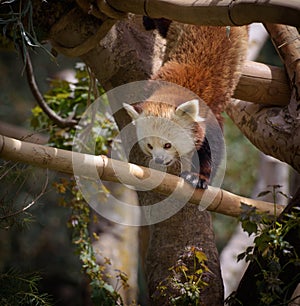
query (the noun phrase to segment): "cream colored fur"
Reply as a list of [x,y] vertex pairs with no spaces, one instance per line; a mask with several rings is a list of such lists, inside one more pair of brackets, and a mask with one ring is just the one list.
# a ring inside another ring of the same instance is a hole
[[190,157],[195,150],[194,137],[191,127],[195,121],[202,122],[204,119],[199,116],[199,101],[194,99],[195,100],[188,101],[182,104],[175,109],[169,118],[154,116],[149,116],[143,112],[139,114],[132,105],[126,104],[124,102],[123,106],[132,119],[136,127],[138,143],[145,154],[152,156],[153,160],[165,166],[169,166],[178,160],[185,160],[190,159]]

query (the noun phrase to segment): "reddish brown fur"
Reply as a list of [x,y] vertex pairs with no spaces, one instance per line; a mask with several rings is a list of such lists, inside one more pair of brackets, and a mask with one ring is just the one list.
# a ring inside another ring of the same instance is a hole
[[[221,123],[221,113],[230,99],[238,82],[240,74],[241,66],[245,58],[247,48],[248,32],[246,27],[231,27],[229,31],[224,27],[218,27],[186,25],[179,25],[182,29],[181,35],[176,45],[170,54],[169,59],[153,77],[154,80],[162,80],[171,82],[189,89],[198,95],[211,109]],[[178,32],[178,23],[172,23],[169,32],[169,37]]]
[[175,108],[171,107],[167,104],[166,103],[162,103],[156,102],[146,101],[143,105],[143,111],[146,117],[147,116],[152,116],[163,117],[167,119],[171,119],[172,115],[174,112]]
[[[161,80],[176,84],[186,88],[193,92],[203,100],[211,109],[222,128],[223,123],[221,113],[231,98],[239,79],[240,75],[241,67],[246,56],[248,37],[248,32],[246,27],[231,27],[230,30],[225,27],[214,27],[204,26],[184,25],[173,22],[169,29],[168,36],[170,40],[172,49],[166,62],[152,78],[154,80]],[[167,85],[155,91],[148,101],[140,103],[135,106],[138,112],[143,112],[145,116],[157,116],[171,119],[172,115],[179,104],[195,99],[194,95],[171,85]],[[185,172],[180,175],[197,188],[206,188],[210,178],[212,167],[217,165],[211,165],[211,149],[205,136],[206,130],[200,123],[192,122],[187,122],[186,127],[192,129],[194,136],[194,140],[200,165],[200,170],[198,169],[194,172]],[[208,114],[204,123],[209,123],[210,128],[216,129],[210,114]],[[200,115],[203,117],[201,113],[203,107],[200,107]],[[177,43],[173,43],[176,36]],[[216,141],[220,141],[217,134]],[[220,151],[223,143],[220,143]]]

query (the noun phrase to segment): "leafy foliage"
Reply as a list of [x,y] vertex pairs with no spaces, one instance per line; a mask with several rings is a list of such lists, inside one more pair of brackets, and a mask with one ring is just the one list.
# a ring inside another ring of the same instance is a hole
[[[95,256],[89,231],[89,225],[91,221],[91,213],[90,208],[84,201],[81,194],[78,190],[75,183],[68,180],[62,180],[61,182],[55,183],[55,187],[60,194],[64,194],[70,191],[71,195],[71,201],[62,200],[61,204],[72,208],[72,213],[69,220],[68,225],[72,230],[73,240],[74,245],[76,246],[77,252],[82,263],[83,270],[90,280],[91,292],[91,297],[95,305],[101,305],[105,306],[116,305],[124,305],[121,297],[117,290],[120,288],[113,288],[106,280],[111,277],[106,271],[106,267],[111,265],[110,261],[107,257],[103,259],[104,264],[98,264]],[[121,282],[121,286],[125,288],[128,287],[127,282],[127,277],[122,271],[117,271],[116,276]],[[98,238],[96,234],[93,234],[94,238]]]
[[[32,167],[11,162],[1,161],[0,164],[0,190],[3,191],[0,198],[0,229],[10,230],[13,226],[20,230],[26,230],[34,219],[33,215],[27,210],[32,206],[36,203],[36,202],[45,192],[47,185],[47,178],[45,179],[45,183],[43,188],[39,195],[35,195],[35,191],[27,187],[29,180],[34,183],[41,179],[32,175]],[[26,192],[23,191],[25,187]]]
[[[0,161],[0,189],[2,192],[0,199],[0,230],[9,230],[16,229],[18,232],[27,230],[34,220],[33,216],[28,210],[45,192],[48,183],[46,178],[44,186],[39,195],[35,195],[35,191],[28,187],[30,182],[35,183],[38,178],[32,175],[32,167],[21,165],[16,163]],[[40,292],[38,286],[41,279],[38,273],[33,273],[27,274],[11,269],[0,273],[0,304],[5,306],[16,305],[51,305],[51,299],[48,294]]]
[[20,0],[8,0],[6,1],[0,1],[0,26],[1,34],[0,39],[1,45],[9,45],[12,41],[17,51],[21,47],[23,57],[25,60],[25,51],[27,48],[36,47],[42,48],[44,50],[50,55],[47,49],[40,43],[38,39],[34,28],[33,15],[33,3],[29,0],[24,1]]
[[[97,263],[89,231],[89,226],[92,218],[92,214],[89,207],[84,200],[74,181],[70,180],[63,180],[54,184],[57,192],[64,196],[60,204],[71,208],[72,212],[68,225],[72,229],[73,241],[82,264],[82,269],[88,277],[90,281],[91,293],[91,297],[95,305],[124,305],[121,297],[118,292],[121,287],[126,288],[128,287],[126,274],[118,270],[114,276],[117,280],[117,284],[115,288],[107,281],[112,277],[107,272],[108,268],[111,264],[109,258],[103,258],[103,263],[99,264]],[[77,127],[70,127],[62,129],[54,125],[38,106],[32,110],[32,115],[31,125],[37,129],[45,129],[49,131],[50,137],[49,144],[58,148],[68,149],[72,149],[76,128],[82,128],[91,140],[91,143],[87,143],[85,149],[90,152],[90,147],[94,149],[94,154],[107,154],[110,148],[111,141],[114,137],[117,131],[115,124],[103,114],[97,112],[92,119],[88,118],[83,122],[83,126]],[[87,106],[103,91],[100,86],[95,86],[91,90],[90,83],[90,76],[84,64],[80,63],[76,65],[75,82],[70,82],[63,80],[52,80],[50,85],[51,89],[43,96],[51,108],[62,117],[66,117],[70,116],[79,119]],[[102,190],[105,195],[108,190]],[[95,188],[100,188],[96,183]],[[94,238],[98,236],[94,232]]]
[[[256,285],[259,295],[259,305],[286,305],[290,302],[288,293],[291,287],[298,283],[300,279],[300,272],[295,274],[297,276],[284,282],[284,275],[292,270],[299,271],[300,262],[299,253],[291,243],[289,238],[291,231],[298,233],[300,232],[300,225],[299,223],[300,211],[299,207],[294,207],[290,213],[286,213],[279,221],[275,218],[270,217],[264,213],[257,212],[256,208],[243,204],[241,204],[242,212],[240,218],[243,229],[250,235],[255,235],[254,242],[255,246],[249,246],[246,250],[238,256],[238,260],[244,260],[255,263],[260,271],[255,275]],[[228,305],[241,305],[235,298],[235,292],[226,301]],[[273,193],[276,193],[279,186],[273,186]]]
[[4,306],[19,305],[25,306],[27,305],[34,306],[38,306],[43,305],[45,306],[53,304],[50,298],[47,294],[40,294],[38,288],[38,282],[40,281],[40,277],[36,274],[32,274],[24,275],[12,270],[8,271],[8,272],[0,274],[0,285],[1,291],[0,300],[0,304]]
[[[50,83],[50,90],[44,94],[44,98],[50,108],[62,117],[74,117],[79,119],[84,112],[87,106],[99,96],[104,90],[99,86],[95,86],[92,91],[90,87],[90,77],[86,67],[83,63],[78,63],[75,68],[75,82],[69,82],[65,80],[52,79]],[[52,124],[52,121],[45,115],[40,107],[36,106],[32,111],[31,126],[36,129],[48,130],[50,135],[49,144],[58,148],[70,150],[72,149],[73,141],[77,127],[71,128],[66,128],[62,129]],[[87,129],[86,133],[92,133],[93,146],[95,143],[95,154],[106,154],[109,149],[109,145],[112,139],[116,134],[117,130],[115,124],[103,114],[97,113],[92,123],[86,122]],[[103,133],[98,133],[100,129]]]
[[[155,294],[154,299],[157,299],[168,296],[168,299],[171,305],[189,306],[190,305],[201,305],[200,298],[202,293],[209,285],[209,281],[212,275],[212,274],[207,265],[207,258],[204,252],[200,248],[192,246],[194,247],[187,247],[179,257],[175,265],[169,269],[171,273],[168,279],[160,283]],[[194,267],[191,269],[187,268],[189,267]]]

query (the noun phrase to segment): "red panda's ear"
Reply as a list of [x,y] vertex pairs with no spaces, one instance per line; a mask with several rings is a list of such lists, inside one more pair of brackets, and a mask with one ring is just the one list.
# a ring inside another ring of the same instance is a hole
[[199,112],[199,102],[197,99],[193,99],[193,100],[188,101],[180,105],[176,108],[175,113],[178,117],[182,117],[184,119],[191,119],[195,121],[202,121],[198,119],[200,119]]
[[131,118],[133,119],[131,120],[135,120],[138,119],[140,115],[132,105],[125,103],[123,103],[123,107]]

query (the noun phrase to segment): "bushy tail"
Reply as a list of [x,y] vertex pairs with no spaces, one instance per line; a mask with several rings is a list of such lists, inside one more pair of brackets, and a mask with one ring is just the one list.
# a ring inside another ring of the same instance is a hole
[[220,114],[224,109],[233,94],[240,77],[242,65],[246,57],[248,42],[248,31],[247,27],[219,27],[205,26],[185,25],[174,22],[169,27],[167,38],[172,45],[172,49],[169,54],[166,62],[153,77],[153,79],[169,81],[185,87],[196,93],[209,106],[220,121]]

